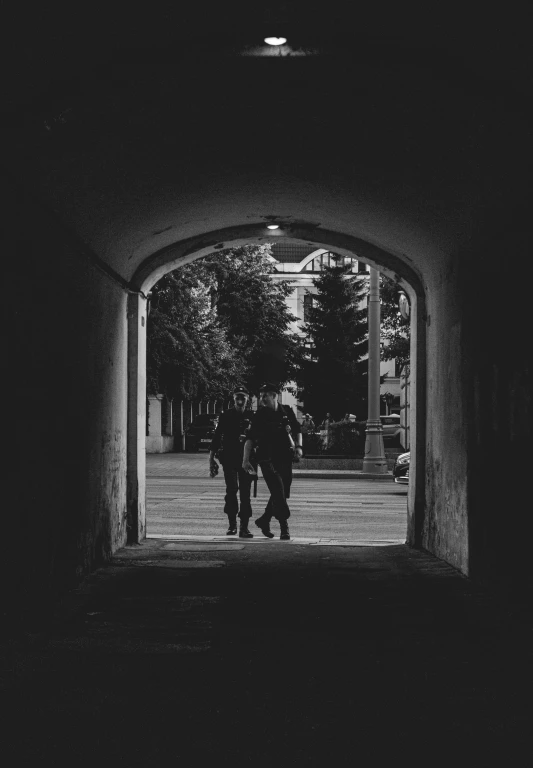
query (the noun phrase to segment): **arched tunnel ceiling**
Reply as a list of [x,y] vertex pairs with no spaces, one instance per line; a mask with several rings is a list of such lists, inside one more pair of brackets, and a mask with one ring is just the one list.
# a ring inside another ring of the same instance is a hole
[[[47,6],[47,12],[12,25],[11,43],[3,53],[9,60],[3,127],[3,160],[16,182],[36,195],[123,277],[130,279],[144,259],[160,249],[208,231],[261,222],[271,215],[350,234],[417,262],[461,250],[493,208],[519,200],[526,182],[530,130],[523,91],[532,73],[519,16],[502,20],[484,9],[483,16],[455,15],[450,5],[441,17],[408,12],[379,13],[359,8],[355,26],[340,4],[333,2],[317,16],[299,3],[267,3],[256,14],[247,3],[202,13],[171,6],[121,10],[113,5]],[[274,25],[285,28],[293,43],[292,53],[273,57],[256,55],[264,31]]]

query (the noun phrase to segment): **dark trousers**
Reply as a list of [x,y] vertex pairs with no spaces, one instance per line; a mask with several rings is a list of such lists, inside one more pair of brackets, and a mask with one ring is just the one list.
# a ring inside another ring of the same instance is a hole
[[273,516],[280,521],[286,521],[290,516],[290,510],[286,499],[290,497],[290,489],[292,481],[292,460],[280,462],[266,461],[260,463],[263,476],[271,495],[262,518],[266,522],[270,522]]
[[[250,498],[251,494],[251,486],[254,478],[239,467],[228,465],[223,465],[223,469],[226,488],[224,511],[230,520],[234,519],[238,516],[242,522],[247,522],[252,516],[252,511]],[[237,493],[240,497],[238,502]],[[240,511],[239,508],[239,502],[240,500]]]

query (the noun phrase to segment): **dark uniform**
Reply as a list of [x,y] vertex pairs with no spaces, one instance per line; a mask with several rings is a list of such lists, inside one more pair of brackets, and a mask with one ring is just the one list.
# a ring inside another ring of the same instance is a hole
[[[233,408],[220,414],[217,427],[211,445],[211,452],[216,453],[223,468],[226,490],[224,511],[228,518],[231,527],[236,524],[237,513],[243,527],[247,528],[248,521],[252,516],[252,511],[250,498],[251,492],[251,486],[254,478],[242,469],[243,453],[246,432],[249,428],[253,414],[250,410],[240,413]],[[240,507],[237,497],[239,493]]]
[[271,495],[264,513],[256,522],[258,527],[268,529],[272,516],[279,520],[281,526],[286,528],[286,522],[290,516],[290,510],[286,499],[290,497],[290,490],[292,482],[292,465],[294,453],[289,435],[288,426],[292,436],[297,435],[301,431],[299,423],[292,409],[279,403],[276,410],[265,407],[259,409],[248,432],[247,437],[252,440],[256,448],[256,457]]

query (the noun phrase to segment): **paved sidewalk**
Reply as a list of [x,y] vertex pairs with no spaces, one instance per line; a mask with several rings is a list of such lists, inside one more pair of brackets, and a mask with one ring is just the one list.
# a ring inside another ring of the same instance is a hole
[[500,604],[442,562],[405,546],[355,547],[303,546],[276,541],[261,545],[239,542],[193,542],[153,540],[120,551],[35,627],[16,633],[11,624],[0,640],[4,740],[1,753],[5,767],[48,765],[63,767],[227,766],[233,768],[306,768],[408,765],[412,768],[432,766],[517,766],[531,763],[531,606]]

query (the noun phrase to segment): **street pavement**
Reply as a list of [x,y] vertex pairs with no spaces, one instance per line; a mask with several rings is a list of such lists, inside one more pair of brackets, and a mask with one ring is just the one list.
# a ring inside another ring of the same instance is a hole
[[[313,473],[308,471],[301,477],[296,469],[289,504],[291,509],[290,530],[292,543],[343,545],[390,545],[404,543],[406,537],[407,487],[395,484],[389,475],[380,480],[360,478],[353,472],[345,472],[331,480],[319,472]],[[223,513],[225,487],[221,469],[217,478],[209,478],[207,454],[147,454],[147,538],[170,538],[210,540],[226,539],[227,518]],[[264,479],[259,475],[256,499],[252,499],[254,517],[258,517],[265,508],[269,495]],[[247,543],[270,543],[252,523],[250,529],[255,537]],[[279,534],[278,523],[273,520],[272,529],[277,538]]]

